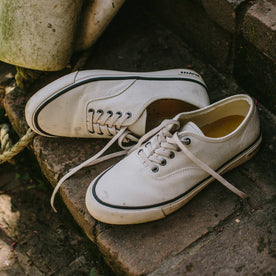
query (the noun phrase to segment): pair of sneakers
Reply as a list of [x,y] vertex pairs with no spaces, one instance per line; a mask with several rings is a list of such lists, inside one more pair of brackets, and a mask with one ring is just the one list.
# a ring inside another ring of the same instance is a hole
[[[180,208],[212,181],[216,179],[243,199],[248,196],[226,181],[221,175],[251,158],[259,148],[261,141],[261,134],[257,109],[251,97],[244,94],[235,95],[210,105],[205,83],[199,74],[191,70],[179,69],[162,71],[142,73],[135,73],[104,70],[90,70],[71,73],[51,83],[32,96],[26,106],[25,113],[28,124],[38,134],[50,137],[109,138],[110,140],[102,150],[94,156],[71,170],[58,182],[51,199],[52,207],[55,195],[62,183],[77,171],[88,165],[92,165],[117,156],[126,155],[122,160],[96,177],[89,186],[86,193],[85,203],[90,214],[99,221],[112,224],[136,224],[161,219]],[[105,151],[117,140],[123,151],[104,155]]]

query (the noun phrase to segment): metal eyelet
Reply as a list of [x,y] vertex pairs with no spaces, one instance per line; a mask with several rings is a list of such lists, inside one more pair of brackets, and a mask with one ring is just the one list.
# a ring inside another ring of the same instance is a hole
[[95,112],[94,109],[91,108],[87,111],[90,113],[94,113]]
[[97,133],[100,135],[103,135],[102,131],[101,133]]
[[96,132],[92,131],[89,131],[90,134],[94,134]]
[[176,151],[178,152],[181,152],[181,149],[179,148],[178,147]]
[[175,153],[172,151],[171,150],[169,157],[171,159],[173,159],[175,157]]
[[157,166],[155,166],[152,170],[152,172],[157,173],[159,171],[159,167]]
[[189,145],[191,143],[191,139],[187,137],[186,137],[181,140],[187,145]]
[[114,113],[110,110],[106,112],[108,113],[107,114],[111,115],[110,116],[110,118],[113,114]]
[[136,153],[139,155],[142,151],[143,153],[143,149],[138,149],[140,150]]
[[122,117],[122,112],[119,111],[115,113],[120,116],[119,117],[119,118]]
[[128,115],[128,119],[132,117],[132,113],[130,112],[125,113]]
[[103,110],[102,109],[98,109],[97,112],[98,113],[103,114]]
[[160,164],[161,166],[165,166],[167,163],[166,159],[162,159],[161,163]]

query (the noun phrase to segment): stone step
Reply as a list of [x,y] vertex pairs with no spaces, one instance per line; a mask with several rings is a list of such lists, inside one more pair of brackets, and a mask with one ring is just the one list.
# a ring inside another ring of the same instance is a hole
[[268,0],[257,1],[235,0],[195,0],[191,1],[187,0],[174,0],[170,1],[164,0],[152,0],[147,2],[150,11],[156,18],[155,20],[159,22],[168,28],[173,32],[179,35],[192,47],[196,50],[205,62],[211,63],[222,72],[227,73],[233,73],[240,86],[249,91],[253,95],[266,103],[267,107],[275,113],[276,109],[275,84],[276,60],[275,54],[276,36],[276,2]]
[[[262,223],[273,232],[268,221],[273,217],[272,199],[275,195],[275,143],[276,139],[275,126],[275,116],[265,108],[266,102],[262,102],[258,105],[260,113],[263,136],[263,143],[258,155],[242,166],[226,174],[225,178],[250,195],[250,202],[242,201],[215,181],[178,211],[162,220],[139,225],[121,226],[110,225],[98,222],[89,215],[84,204],[84,198],[87,187],[98,174],[119,160],[110,160],[82,170],[64,182],[60,190],[62,199],[74,218],[92,242],[96,244],[113,270],[118,274],[135,275],[158,274],[169,275],[193,272],[195,276],[204,273],[211,274],[215,272],[227,275],[231,271],[251,273],[256,266],[251,265],[253,256],[258,257],[258,244],[253,242],[255,234],[261,246],[267,245],[268,252],[264,251],[258,264],[259,271],[272,271],[272,265],[268,269],[266,265],[271,259],[268,243],[272,240],[272,234],[263,235],[266,228],[262,228]],[[212,102],[237,93],[245,93],[228,74],[227,78],[218,72],[215,68],[199,59],[194,51],[188,47],[181,37],[166,28],[156,24],[152,17],[137,8],[143,6],[135,4],[125,5],[109,28],[91,50],[91,55],[83,69],[113,69],[131,71],[147,71],[172,68],[192,68],[201,74],[206,82],[209,94]],[[100,150],[107,142],[106,140],[92,139],[49,138],[36,136],[30,148],[34,153],[43,172],[51,184],[55,186],[58,180],[71,168],[86,160]],[[59,73],[44,76],[26,93],[17,87],[7,95],[5,101],[5,109],[14,128],[21,137],[28,128],[24,116],[24,107],[27,100],[38,88],[58,77]],[[227,250],[231,250],[235,256],[235,263],[230,266],[225,265],[224,260],[231,260]],[[263,216],[263,209],[268,211],[262,219],[256,216]],[[251,230],[248,237],[246,234],[248,226]],[[236,217],[242,222],[237,224]],[[250,256],[251,248],[254,253]],[[112,150],[117,150],[115,145]],[[201,268],[200,261],[204,264]]]

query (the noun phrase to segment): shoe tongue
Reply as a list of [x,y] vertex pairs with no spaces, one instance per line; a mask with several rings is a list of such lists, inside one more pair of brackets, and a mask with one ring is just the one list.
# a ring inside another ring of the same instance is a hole
[[144,111],[140,117],[132,124],[127,128],[136,135],[141,136],[143,136],[144,135],[146,131],[146,126],[147,112],[145,109]]
[[180,130],[177,131],[182,132],[190,132],[198,134],[202,136],[204,136],[203,132],[200,129],[196,124],[192,122],[189,122],[183,126]]

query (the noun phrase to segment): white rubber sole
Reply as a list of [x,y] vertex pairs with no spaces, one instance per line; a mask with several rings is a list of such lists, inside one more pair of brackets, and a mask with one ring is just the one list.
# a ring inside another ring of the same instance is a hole
[[[117,79],[140,78],[146,78],[167,79],[169,80],[174,78],[188,80],[195,82],[201,85],[206,88],[206,86],[200,75],[192,70],[182,69],[172,69],[168,70],[149,72],[125,72],[105,70],[90,70],[75,72],[62,77],[54,81],[41,89],[32,96],[26,104],[25,113],[26,120],[31,129],[37,133],[44,136],[51,137],[55,137],[52,135],[48,135],[39,130],[35,122],[35,118],[43,106],[66,90],[70,90],[76,86],[84,84],[90,81],[97,80],[103,80],[111,78]],[[202,95],[206,104],[208,104],[208,97],[206,92],[206,95]]]
[[[129,224],[138,224],[161,219],[176,211],[184,205],[194,197],[198,193],[214,180],[214,177],[210,177],[199,185],[195,185],[195,188],[190,192],[184,196],[175,201],[168,204],[152,208],[138,209],[127,209],[113,208],[99,203],[92,195],[92,189],[96,179],[91,183],[87,191],[85,200],[86,206],[90,214],[96,219],[100,221],[105,223],[122,225]],[[253,157],[257,152],[260,146],[262,139],[261,135],[258,140],[249,148],[244,151],[239,155],[231,160],[217,171],[219,174],[223,174],[244,163]]]

